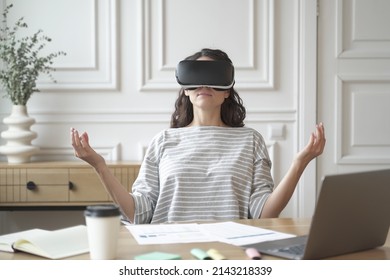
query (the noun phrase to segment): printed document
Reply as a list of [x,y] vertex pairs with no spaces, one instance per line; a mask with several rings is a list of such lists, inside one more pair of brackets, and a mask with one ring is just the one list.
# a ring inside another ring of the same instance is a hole
[[182,243],[205,242],[213,242],[217,241],[238,246],[272,240],[287,238],[294,236],[292,235],[257,227],[242,224],[234,222],[220,222],[216,223],[205,223],[199,224],[195,223],[185,224],[163,224],[133,225],[125,226],[130,232],[139,244],[163,244]]

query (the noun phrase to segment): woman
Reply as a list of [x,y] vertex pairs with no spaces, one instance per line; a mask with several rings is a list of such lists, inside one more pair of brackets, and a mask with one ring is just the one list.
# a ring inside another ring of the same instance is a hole
[[240,97],[234,89],[234,69],[227,54],[220,50],[205,49],[187,58],[177,71],[177,81],[182,85],[171,121],[171,127],[157,134],[151,142],[140,169],[139,175],[132,188],[132,193],[128,193],[107,167],[105,160],[90,147],[87,133],[79,134],[77,130],[71,128],[71,140],[76,156],[90,164],[96,171],[113,200],[119,205],[124,216],[133,223],[154,223],[208,220],[228,220],[250,218],[262,218],[277,217],[287,204],[293,193],[300,177],[309,162],[323,152],[325,141],[324,128],[322,124],[316,125],[316,131],[311,136],[308,144],[294,159],[289,170],[278,186],[274,188],[271,172],[271,164],[263,137],[255,130],[244,126],[245,110]]

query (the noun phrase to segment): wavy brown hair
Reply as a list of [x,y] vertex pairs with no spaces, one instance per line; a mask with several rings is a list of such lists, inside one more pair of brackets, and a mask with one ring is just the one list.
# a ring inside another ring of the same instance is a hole
[[[244,120],[246,116],[246,110],[240,97],[233,87],[229,89],[229,97],[225,99],[224,103],[221,106],[221,118],[224,124],[231,127],[244,127]],[[170,128],[176,128],[188,126],[193,120],[193,106],[188,96],[185,95],[184,89],[180,89],[178,97],[175,103],[175,110],[171,117]],[[224,60],[233,63],[226,53],[218,49],[211,49],[205,48],[200,51],[186,58],[186,60],[196,60],[201,57],[204,56],[208,57],[214,60]]]

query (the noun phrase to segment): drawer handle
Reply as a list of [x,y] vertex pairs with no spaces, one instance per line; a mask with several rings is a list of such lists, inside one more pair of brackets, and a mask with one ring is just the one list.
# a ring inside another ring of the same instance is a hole
[[68,185],[69,190],[73,190],[75,187],[74,182],[73,184],[70,180],[69,182]]
[[31,191],[36,189],[37,187],[37,185],[32,181],[28,181],[26,185],[26,188]]

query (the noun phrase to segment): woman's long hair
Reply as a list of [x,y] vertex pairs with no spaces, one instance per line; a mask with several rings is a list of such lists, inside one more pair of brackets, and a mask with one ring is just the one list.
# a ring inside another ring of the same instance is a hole
[[[246,110],[240,97],[233,87],[229,89],[229,95],[221,106],[221,118],[224,124],[231,127],[244,127],[244,120],[246,116]],[[171,118],[171,128],[187,127],[193,120],[193,106],[188,96],[185,95],[184,89],[180,89],[178,98],[175,103],[175,110]],[[214,60],[223,60],[232,63],[232,62],[226,53],[217,49],[209,49],[205,48],[191,56],[187,57],[186,60],[196,60],[201,57],[204,56],[208,57]]]

